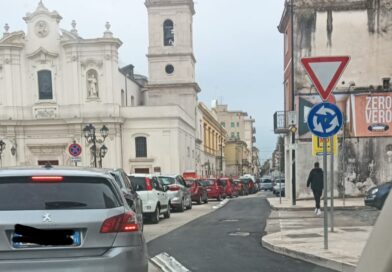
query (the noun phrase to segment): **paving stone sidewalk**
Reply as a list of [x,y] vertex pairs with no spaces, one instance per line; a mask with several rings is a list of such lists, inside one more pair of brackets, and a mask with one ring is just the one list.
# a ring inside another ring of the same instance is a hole
[[262,245],[272,251],[306,261],[338,271],[350,272],[354,271],[375,222],[378,216],[379,212],[372,208],[364,207],[362,198],[356,198],[346,199],[345,207],[341,201],[334,201],[337,208],[335,222],[335,228],[333,233],[329,232],[329,247],[327,251],[324,248],[323,215],[317,216],[313,214],[314,205],[314,200],[303,200],[297,201],[296,207],[291,206],[291,202],[288,199],[282,198],[282,204],[279,204],[279,198],[268,198],[269,203],[273,209],[267,223],[265,235],[262,238]]

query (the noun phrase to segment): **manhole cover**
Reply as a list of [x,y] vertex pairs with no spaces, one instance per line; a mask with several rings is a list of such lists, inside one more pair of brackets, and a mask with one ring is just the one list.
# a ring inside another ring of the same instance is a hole
[[246,237],[250,235],[250,233],[248,232],[233,232],[228,234],[230,235],[228,236],[235,236]]
[[314,233],[307,233],[303,234],[287,234],[286,236],[290,238],[315,238],[322,237],[322,235]]

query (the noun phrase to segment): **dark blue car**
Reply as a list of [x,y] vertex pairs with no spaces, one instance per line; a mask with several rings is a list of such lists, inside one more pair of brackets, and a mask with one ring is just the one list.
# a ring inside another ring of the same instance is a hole
[[382,209],[383,205],[391,190],[392,186],[392,182],[388,182],[381,185],[369,189],[365,197],[365,205],[375,207],[379,209]]

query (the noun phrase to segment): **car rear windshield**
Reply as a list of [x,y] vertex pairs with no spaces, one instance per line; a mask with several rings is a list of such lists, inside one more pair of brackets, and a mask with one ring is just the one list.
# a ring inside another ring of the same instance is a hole
[[226,186],[228,181],[226,180],[219,180],[219,184],[222,186]]
[[146,190],[146,177],[141,177],[129,176],[130,179],[132,184],[133,184],[134,188],[137,188],[137,191],[142,191]]
[[169,177],[159,177],[159,178],[163,185],[170,185],[175,183],[175,178]]
[[204,187],[207,186],[208,186],[212,185],[213,183],[212,184],[208,181],[206,180],[202,180],[198,182],[200,183],[199,184]]
[[212,180],[205,180],[203,181],[208,183],[208,186],[214,185],[216,180],[210,179]]
[[0,210],[4,211],[15,210],[50,210],[59,209],[63,210],[72,209],[107,209],[119,207],[121,202],[114,186],[106,178],[86,177],[64,177],[62,181],[56,182],[33,182],[31,177],[0,177]]
[[250,181],[250,179],[241,179],[241,182],[245,184],[249,183]]
[[272,180],[268,179],[264,179],[260,182],[265,183],[272,183]]
[[186,185],[188,186],[192,186],[198,182],[195,180],[185,180]]

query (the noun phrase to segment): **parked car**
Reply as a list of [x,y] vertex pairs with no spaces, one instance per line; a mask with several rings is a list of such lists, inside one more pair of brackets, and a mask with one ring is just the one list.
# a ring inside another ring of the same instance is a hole
[[368,190],[365,197],[364,201],[366,206],[371,206],[381,210],[383,206],[385,201],[389,194],[392,188],[392,182],[386,182],[386,183],[379,185]]
[[170,218],[170,211],[169,198],[166,192],[166,188],[163,187],[159,181],[157,176],[152,175],[148,174],[132,174],[128,176],[133,184],[134,183],[136,187],[136,190],[142,201],[142,210],[144,218],[151,220],[151,222],[155,224],[159,223],[161,214],[163,214],[165,218]]
[[273,189],[274,184],[272,180],[272,178],[263,177],[265,178],[261,178],[260,186],[260,190],[261,190],[268,191],[266,190],[272,191]]
[[258,177],[255,181],[256,192],[260,191],[261,189],[261,181]]
[[242,196],[245,195],[245,191],[244,186],[239,179],[234,179],[236,180],[233,180],[235,190],[238,192],[238,196]]
[[140,197],[136,192],[136,188],[131,182],[124,170],[119,168],[120,169],[108,169],[108,171],[115,179],[115,180],[120,188],[128,204],[133,210],[136,214],[141,229],[142,231],[144,227],[143,222],[142,201]]
[[208,203],[208,194],[206,188],[202,185],[201,180],[197,179],[187,179],[185,181],[191,193],[191,199],[199,204],[199,205],[203,203]]
[[212,199],[216,199],[219,201],[226,197],[225,190],[221,183],[220,184],[219,179],[213,178],[209,179],[204,179],[204,181],[206,185],[206,189],[208,194],[208,198]]
[[280,191],[281,189],[281,196],[285,196],[285,180],[283,179],[276,179],[274,183],[276,184],[273,187],[273,194],[277,196],[279,196],[280,195]]
[[256,193],[256,189],[255,186],[253,179],[252,179],[249,177],[241,177],[240,179],[243,184],[244,184],[246,188],[247,186],[247,193],[245,194],[252,194]]
[[[111,173],[104,169],[56,168],[47,166],[43,168],[17,168],[1,169],[0,177],[0,271],[63,271],[68,270],[91,271],[148,271],[148,264],[147,247],[136,214],[127,203],[122,192]],[[46,234],[48,230],[52,231],[50,237]],[[31,235],[32,229],[36,235]]]
[[220,184],[224,187],[225,193],[225,194],[227,197],[231,197],[238,196],[238,191],[236,190],[232,179],[225,177],[221,177],[223,178],[219,178],[219,180]]
[[191,194],[185,182],[185,181],[181,175],[175,175],[171,176],[160,176],[158,177],[162,185],[167,186],[169,191],[167,191],[170,201],[170,205],[172,209],[182,212],[186,209],[192,209],[192,203]]

